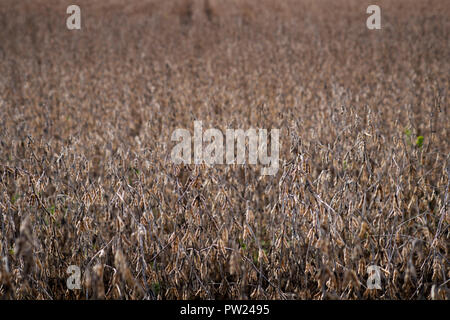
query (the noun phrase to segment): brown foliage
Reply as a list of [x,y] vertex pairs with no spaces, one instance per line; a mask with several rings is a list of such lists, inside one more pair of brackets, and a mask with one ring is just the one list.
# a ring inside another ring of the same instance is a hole
[[[65,26],[66,1],[2,1],[0,12],[0,297],[7,299],[143,299],[210,299],[449,299],[449,118],[448,114],[450,5],[448,1],[379,1],[382,8],[382,31],[366,30],[366,4],[355,0],[331,1],[255,0],[201,1],[78,1],[82,11],[82,31],[68,31]],[[170,161],[171,134],[177,127],[192,130],[193,120],[202,120],[205,128],[281,128],[280,172],[274,177],[259,177],[259,166],[176,166]],[[366,290],[367,266],[373,264],[382,267],[382,291]],[[67,266],[78,265],[82,272],[82,291],[66,289]],[[416,145],[417,136],[424,136],[423,146]]]

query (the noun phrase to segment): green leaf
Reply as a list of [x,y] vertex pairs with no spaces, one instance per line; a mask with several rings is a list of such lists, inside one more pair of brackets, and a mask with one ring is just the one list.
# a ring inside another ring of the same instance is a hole
[[404,132],[407,137],[410,138],[412,133],[410,129],[408,127]]
[[157,296],[159,294],[160,290],[160,284],[158,282],[154,282],[152,285],[154,294]]
[[20,196],[19,194],[14,194],[11,199],[11,203],[14,204],[15,204],[15,203]]
[[422,148],[423,144],[424,138],[423,136],[418,136],[416,140],[416,145],[418,148]]
[[238,239],[240,240],[239,241],[240,245],[243,250],[246,250],[247,247],[243,240]]

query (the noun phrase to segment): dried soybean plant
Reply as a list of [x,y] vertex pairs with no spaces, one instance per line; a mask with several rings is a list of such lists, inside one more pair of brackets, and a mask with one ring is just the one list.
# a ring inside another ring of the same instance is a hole
[[[137,1],[79,1],[83,17],[81,31],[68,31],[62,23],[66,9],[61,1],[5,1],[0,10],[0,182],[0,298],[7,299],[449,299],[449,132],[448,95],[450,66],[449,25],[450,6],[447,0],[383,2],[383,30],[372,31],[365,29],[365,8],[356,0],[338,1],[249,0],[220,2],[215,0]],[[260,165],[176,165],[170,160],[171,134],[177,127],[192,130],[194,120],[203,121],[204,127],[243,129],[254,128],[281,129],[280,169],[275,176],[260,176]],[[67,268],[73,264],[81,269],[81,290],[67,289]],[[380,266],[382,290],[367,288],[367,266]]]

